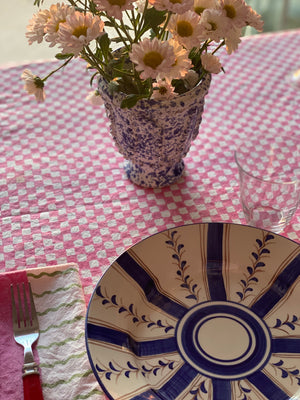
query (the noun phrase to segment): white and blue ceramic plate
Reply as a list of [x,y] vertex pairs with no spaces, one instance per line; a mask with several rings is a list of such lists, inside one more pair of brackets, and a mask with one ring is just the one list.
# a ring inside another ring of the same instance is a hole
[[86,340],[88,353],[93,372],[109,399],[134,400],[291,400],[300,399],[300,245],[281,236],[252,227],[230,224],[209,223],[182,226],[161,232],[142,241],[121,255],[110,267],[98,283],[90,301],[86,322]]

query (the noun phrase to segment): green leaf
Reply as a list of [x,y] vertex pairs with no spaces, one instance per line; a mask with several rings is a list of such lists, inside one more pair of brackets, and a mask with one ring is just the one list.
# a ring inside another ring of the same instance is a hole
[[115,24],[109,21],[105,21],[105,26],[110,27],[115,27]]
[[111,41],[117,43],[121,43],[122,41],[122,43],[127,39],[119,37],[114,37],[116,38],[112,38]]
[[157,33],[159,30],[159,26],[165,21],[166,15],[166,11],[158,11],[154,7],[147,9],[145,13],[145,18],[144,27],[150,27],[153,31]]
[[108,88],[110,93],[112,94],[112,93],[120,91],[120,87],[119,84],[117,80],[113,80],[108,83]]
[[141,97],[135,94],[129,94],[121,103],[121,108],[132,108],[137,102],[140,98]]
[[69,58],[73,56],[73,53],[65,54],[59,53],[55,55],[55,58],[59,60],[64,60]]
[[110,52],[110,47],[109,49],[110,44],[110,40],[107,33],[104,33],[104,34],[99,37],[101,38],[98,38],[98,42],[100,46],[100,48],[102,52],[105,59],[107,60],[108,56]]

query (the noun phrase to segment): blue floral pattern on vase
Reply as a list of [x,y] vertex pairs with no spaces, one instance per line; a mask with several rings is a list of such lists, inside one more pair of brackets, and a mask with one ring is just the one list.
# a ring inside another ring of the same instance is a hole
[[110,122],[110,131],[119,151],[126,159],[124,167],[128,178],[137,185],[153,188],[167,186],[178,180],[182,175],[184,168],[183,158],[187,155],[192,142],[198,134],[204,108],[204,100],[209,88],[212,76],[208,73],[195,88],[170,100],[141,99],[134,107],[121,109],[120,104],[125,95],[121,93],[111,95],[105,80],[100,77],[99,84],[99,91],[104,101],[108,118]]

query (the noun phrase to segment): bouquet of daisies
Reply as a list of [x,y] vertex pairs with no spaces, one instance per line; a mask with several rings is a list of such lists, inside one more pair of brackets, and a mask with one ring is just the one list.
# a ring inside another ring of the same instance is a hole
[[[243,30],[247,26],[252,26],[258,31],[262,31],[263,23],[260,15],[242,0],[67,0],[67,3],[52,4],[48,9],[39,8],[30,21],[26,33],[29,44],[45,42],[58,49],[55,56],[62,63],[45,77],[36,76],[29,70],[25,70],[21,76],[25,83],[24,89],[30,94],[34,94],[38,101],[45,101],[45,81],[57,71],[67,65],[73,59],[78,57],[86,61],[85,65],[91,70],[91,83],[99,73],[106,80],[110,90],[122,92],[126,95],[120,107],[132,107],[141,98],[168,99],[181,94],[191,89],[208,73],[218,73],[224,69],[216,53],[224,45],[228,54],[237,50]],[[93,104],[101,104],[101,96],[96,89],[90,93],[88,97]],[[41,7],[42,0],[35,0],[35,5]]]

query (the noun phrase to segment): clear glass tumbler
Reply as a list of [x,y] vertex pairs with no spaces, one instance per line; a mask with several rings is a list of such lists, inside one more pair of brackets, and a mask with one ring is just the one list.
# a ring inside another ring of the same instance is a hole
[[282,232],[290,222],[299,204],[300,198],[300,141],[295,139],[287,138],[269,138],[265,137],[258,140],[254,143],[250,141],[240,146],[235,152],[235,159],[238,167],[240,184],[240,197],[243,210],[247,224],[278,233]]

